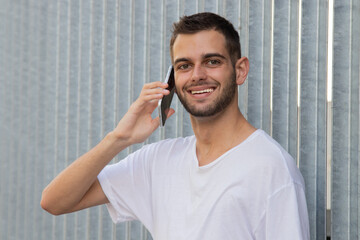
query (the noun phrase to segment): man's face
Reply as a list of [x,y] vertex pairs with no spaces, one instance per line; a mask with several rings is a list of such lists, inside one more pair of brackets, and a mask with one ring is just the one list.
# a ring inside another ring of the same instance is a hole
[[213,29],[208,31],[203,31],[193,34],[182,34],[178,35],[173,48],[173,52],[175,75],[175,82],[177,94],[181,102],[189,113],[196,117],[205,117],[212,116],[220,112],[228,106],[234,99],[237,85],[235,79],[235,73],[230,56],[225,46],[225,39],[223,35]]

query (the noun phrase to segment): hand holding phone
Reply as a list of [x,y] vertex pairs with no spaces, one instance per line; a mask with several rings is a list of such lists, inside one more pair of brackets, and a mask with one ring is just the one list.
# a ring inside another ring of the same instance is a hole
[[164,127],[167,118],[167,114],[170,108],[170,107],[173,97],[175,91],[175,87],[174,70],[172,66],[169,67],[169,68],[164,82],[168,83],[167,91],[168,90],[171,92],[167,95],[163,96],[163,98],[159,100],[158,107],[159,116],[160,122],[160,126],[163,127]]

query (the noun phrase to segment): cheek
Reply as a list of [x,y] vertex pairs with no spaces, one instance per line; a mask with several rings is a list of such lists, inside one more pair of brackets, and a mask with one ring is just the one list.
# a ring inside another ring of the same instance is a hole
[[232,74],[232,73],[231,69],[219,68],[215,68],[208,71],[208,76],[214,79],[223,79],[229,77],[227,76]]
[[233,76],[234,72],[233,69],[225,69],[227,70],[213,71],[211,75],[212,78],[217,80],[217,81],[221,82],[221,84],[227,83],[229,81],[233,81]]
[[175,90],[177,95],[182,95],[182,90],[183,86],[178,78],[176,78],[175,83]]
[[181,90],[182,90],[187,81],[187,79],[188,79],[186,75],[188,74],[185,73],[181,73],[179,74],[175,74],[175,83],[176,89]]

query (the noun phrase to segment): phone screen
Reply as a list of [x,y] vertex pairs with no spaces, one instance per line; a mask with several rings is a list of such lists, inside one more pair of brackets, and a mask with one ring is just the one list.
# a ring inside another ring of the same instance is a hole
[[169,83],[168,84],[168,88],[167,89],[171,92],[167,95],[163,96],[163,97],[159,102],[158,108],[159,110],[160,126],[164,127],[167,118],[167,114],[170,108],[170,107],[173,97],[175,90],[175,86],[174,71],[172,66],[169,67],[164,83],[165,82]]

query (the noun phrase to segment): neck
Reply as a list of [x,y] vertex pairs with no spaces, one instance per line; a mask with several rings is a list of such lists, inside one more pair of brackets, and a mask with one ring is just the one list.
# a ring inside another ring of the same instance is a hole
[[197,140],[196,147],[196,151],[200,166],[205,165],[213,161],[229,150],[242,142],[256,130],[252,125],[250,125],[239,110],[237,104],[232,104],[222,112],[212,117],[204,117],[200,118],[191,116],[191,119],[193,130]]

